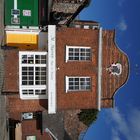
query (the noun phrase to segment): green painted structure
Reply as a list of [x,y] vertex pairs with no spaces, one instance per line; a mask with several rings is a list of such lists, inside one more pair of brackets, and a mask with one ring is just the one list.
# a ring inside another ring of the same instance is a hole
[[47,9],[46,11],[47,4],[46,0],[5,0],[5,25],[25,26],[38,26],[44,24],[46,24],[45,23],[47,19],[46,15]]

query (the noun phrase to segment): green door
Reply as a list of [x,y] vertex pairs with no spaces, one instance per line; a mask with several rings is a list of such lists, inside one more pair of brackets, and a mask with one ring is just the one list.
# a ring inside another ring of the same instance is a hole
[[38,18],[38,0],[5,0],[5,25],[10,25],[27,26],[38,26],[39,23]]

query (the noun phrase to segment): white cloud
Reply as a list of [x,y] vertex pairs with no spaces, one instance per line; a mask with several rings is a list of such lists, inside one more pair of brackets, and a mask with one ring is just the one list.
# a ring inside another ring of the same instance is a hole
[[127,29],[127,24],[124,18],[122,17],[120,20],[119,24],[117,25],[118,29],[122,31],[126,31]]
[[112,111],[107,111],[107,115],[109,115],[109,119],[110,119],[112,124],[116,124],[114,125],[112,125],[112,140],[121,140],[120,134],[121,135],[126,139],[129,140],[140,140],[140,125],[139,121],[140,117],[140,110],[135,108],[136,109],[132,108],[127,110],[129,110],[127,114],[126,113],[127,117],[127,118],[124,116],[122,112],[120,112],[118,108],[114,109],[110,110]]
[[114,129],[112,129],[112,139],[110,140],[121,140],[119,134],[119,132]]

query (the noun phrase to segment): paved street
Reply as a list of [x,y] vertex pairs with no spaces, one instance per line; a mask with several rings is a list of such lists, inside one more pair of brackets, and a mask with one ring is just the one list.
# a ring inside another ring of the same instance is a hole
[[3,8],[3,1],[5,0],[0,0],[0,140],[8,140],[8,135],[6,125],[6,103],[5,96],[3,95],[1,95],[1,91],[3,80],[3,73],[4,75],[3,71],[4,73],[3,68],[3,53],[1,49],[1,45],[3,45],[4,37],[4,28],[3,21],[4,23],[3,12],[4,14],[3,10],[4,6]]
[[4,29],[3,31],[4,25],[3,24],[4,20],[3,15],[4,11],[3,8],[4,10],[3,4],[4,0],[0,0],[0,45],[3,44],[4,39],[3,41],[4,37]]

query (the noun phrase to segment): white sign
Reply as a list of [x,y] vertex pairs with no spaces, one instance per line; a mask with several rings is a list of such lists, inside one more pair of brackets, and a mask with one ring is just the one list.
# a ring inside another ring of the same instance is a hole
[[36,140],[36,136],[26,136],[26,140]]
[[49,25],[48,28],[48,113],[51,114],[57,113],[56,112],[56,26],[54,25]]
[[23,16],[31,16],[31,10],[23,10]]

